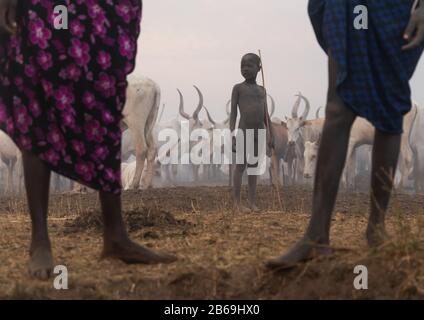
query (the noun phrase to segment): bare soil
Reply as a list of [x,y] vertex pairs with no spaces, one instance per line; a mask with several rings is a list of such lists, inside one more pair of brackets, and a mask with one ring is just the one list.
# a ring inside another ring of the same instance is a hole
[[[231,211],[230,189],[226,187],[207,187],[158,189],[125,193],[123,197],[125,216],[132,238],[146,246],[178,255],[179,259],[175,264],[157,266],[129,265],[116,261],[99,259],[102,244],[101,237],[102,222],[100,216],[97,195],[93,193],[82,195],[55,195],[51,197],[50,219],[49,223],[56,265],[65,265],[69,271],[69,290],[55,291],[52,280],[43,282],[30,279],[27,272],[28,247],[31,228],[24,198],[0,198],[0,298],[15,299],[241,299],[424,299],[424,196],[396,194],[394,198],[387,223],[391,240],[377,250],[369,250],[364,239],[369,201],[369,195],[358,193],[340,193],[332,228],[332,245],[336,250],[332,257],[312,261],[285,272],[270,272],[263,266],[266,260],[282,253],[302,235],[308,223],[311,199],[311,190],[294,187],[281,189],[279,194],[267,185],[258,188],[258,202],[263,211],[259,214],[236,214]],[[354,289],[353,282],[356,276],[353,272],[356,265],[365,265],[369,272],[369,290],[359,291]]]

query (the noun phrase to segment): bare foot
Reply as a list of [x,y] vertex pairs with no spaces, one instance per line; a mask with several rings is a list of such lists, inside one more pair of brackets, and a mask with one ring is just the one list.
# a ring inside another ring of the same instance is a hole
[[177,261],[176,257],[168,254],[160,253],[156,252],[145,247],[139,245],[135,243],[130,240],[126,240],[119,243],[113,243],[105,245],[102,254],[102,258],[111,258],[118,259],[128,264],[158,264],[162,263],[167,264]]
[[305,239],[303,239],[298,242],[285,254],[277,258],[270,260],[266,263],[266,266],[271,269],[281,270],[290,269],[295,267],[299,264],[316,258],[320,256],[326,256],[331,255],[332,251],[330,247],[326,245],[317,244]]
[[252,212],[250,208],[243,206],[240,204],[235,204],[233,208],[234,212],[239,213],[241,213],[245,214],[250,213]]
[[366,236],[369,247],[374,248],[381,246],[385,242],[387,241],[389,237],[387,233],[384,225],[377,225],[369,224],[366,232]]
[[39,246],[35,246],[30,250],[29,273],[30,277],[36,279],[45,281],[49,279],[52,273],[54,267],[52,254],[51,250],[50,245],[41,245]]
[[256,213],[260,213],[261,211],[260,207],[259,209],[255,204],[250,204],[249,207],[251,211],[251,212]]

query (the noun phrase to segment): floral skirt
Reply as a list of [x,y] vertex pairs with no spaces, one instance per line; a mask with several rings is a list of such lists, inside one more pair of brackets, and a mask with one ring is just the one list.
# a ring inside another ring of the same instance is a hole
[[[127,75],[134,70],[142,11],[142,0],[68,0],[64,1],[44,0],[19,0],[17,14],[18,33],[0,45],[0,128],[10,136],[21,150],[29,151],[44,161],[51,170],[96,190],[119,194],[121,190],[121,133],[120,124],[126,99]],[[68,28],[59,28],[63,21],[54,10],[61,3],[67,8]]]

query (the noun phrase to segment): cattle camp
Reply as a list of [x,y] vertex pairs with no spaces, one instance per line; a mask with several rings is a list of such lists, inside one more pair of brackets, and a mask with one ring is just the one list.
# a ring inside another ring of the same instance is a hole
[[[51,0],[23,2],[13,10],[28,10],[15,25],[3,26],[7,0],[0,7],[0,299],[213,300],[424,299],[424,67],[416,38],[424,33],[424,6],[413,1],[396,15],[380,1],[367,1],[371,32],[364,36],[333,17],[352,19],[365,12],[363,6],[349,14],[333,0],[334,8],[318,0],[293,2],[272,0],[258,8],[253,0],[226,1],[224,13],[217,2],[157,0],[102,1],[71,1],[69,32],[50,28]],[[398,39],[389,33],[407,25],[411,13],[421,30]],[[195,312],[170,303],[166,312]],[[387,27],[387,19],[402,20]],[[384,12],[391,16],[382,17],[374,12]],[[241,11],[236,18],[228,13]]]

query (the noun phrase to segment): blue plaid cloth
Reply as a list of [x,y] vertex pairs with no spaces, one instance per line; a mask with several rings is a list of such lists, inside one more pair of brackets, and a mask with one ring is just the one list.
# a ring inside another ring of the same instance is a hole
[[[403,39],[403,34],[409,21],[414,0],[310,0],[308,7],[310,18],[319,43],[326,52],[331,54],[338,64],[337,89],[340,96],[347,106],[353,110],[357,115],[365,118],[373,124],[379,131],[395,134],[403,133],[403,116],[411,110],[411,93],[409,82],[415,70],[424,49],[424,45],[411,51],[405,52],[400,49],[405,43]],[[368,9],[368,30],[357,30],[354,26],[354,20],[359,15],[354,13],[354,8],[359,5],[365,5]]]

